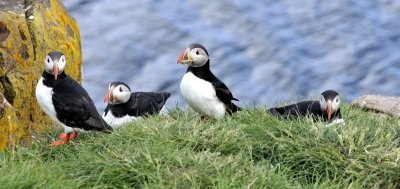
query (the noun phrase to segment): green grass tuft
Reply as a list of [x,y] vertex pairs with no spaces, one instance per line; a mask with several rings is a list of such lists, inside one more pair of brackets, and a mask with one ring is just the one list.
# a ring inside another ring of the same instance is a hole
[[[48,147],[51,137],[28,148],[21,147],[12,152],[7,151],[0,153],[0,188],[400,188],[400,150],[396,133],[400,128],[399,119],[351,108],[348,104],[341,108],[347,125],[327,127],[322,122],[314,122],[308,118],[289,120],[277,120],[261,108],[248,109],[221,120],[206,120],[202,123],[198,115],[175,110],[166,117],[156,116],[129,124],[111,134],[96,133],[80,134],[77,139],[62,147]],[[55,132],[52,137],[58,136]]]

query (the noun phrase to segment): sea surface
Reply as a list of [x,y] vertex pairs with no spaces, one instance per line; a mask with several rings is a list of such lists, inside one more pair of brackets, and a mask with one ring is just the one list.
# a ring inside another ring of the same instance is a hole
[[319,94],[326,89],[333,89],[339,91],[345,100],[349,101],[363,94],[400,95],[400,0],[340,0],[328,1],[310,0],[306,1],[292,0],[233,0],[229,1],[189,0],[126,0],[122,1],[110,0],[63,0],[66,8],[79,24],[82,40],[84,85],[95,102],[100,112],[107,106],[102,102],[110,81],[122,81],[128,83],[133,91],[167,91],[172,93],[167,107],[185,106],[179,90],[180,81],[186,70],[186,66],[175,64],[179,55],[190,43],[201,43],[208,49],[211,59],[211,69],[231,90],[242,106],[269,106],[303,98],[318,99]]

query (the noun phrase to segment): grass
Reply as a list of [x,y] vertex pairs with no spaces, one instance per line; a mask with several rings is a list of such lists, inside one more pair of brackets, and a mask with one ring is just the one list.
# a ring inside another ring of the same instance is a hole
[[29,148],[20,147],[15,151],[0,152],[0,188],[400,188],[400,150],[396,133],[400,128],[399,120],[391,117],[352,108],[348,105],[344,105],[341,110],[347,125],[327,127],[321,122],[314,122],[309,118],[293,120],[277,120],[261,108],[248,109],[221,120],[208,120],[201,122],[195,114],[174,110],[168,117],[156,116],[129,124],[111,134],[96,133],[82,134],[69,144],[61,147],[50,147],[46,145],[58,134],[51,133],[42,141]]

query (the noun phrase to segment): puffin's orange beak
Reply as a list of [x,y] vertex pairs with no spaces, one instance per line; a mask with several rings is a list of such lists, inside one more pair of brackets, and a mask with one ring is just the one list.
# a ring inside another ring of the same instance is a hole
[[186,50],[181,53],[177,61],[177,64],[185,64],[191,61],[192,61],[192,59],[188,53],[190,50],[188,47]]
[[327,103],[327,107],[328,121],[330,121],[331,117],[331,102],[328,101]]
[[109,103],[110,103],[110,95],[111,89],[112,88],[108,89],[104,98],[104,102]]
[[55,80],[57,80],[58,72],[59,72],[58,63],[55,62],[53,68],[53,72]]

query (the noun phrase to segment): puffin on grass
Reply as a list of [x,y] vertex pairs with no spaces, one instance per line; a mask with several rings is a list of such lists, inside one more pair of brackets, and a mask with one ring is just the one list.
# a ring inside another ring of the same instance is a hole
[[113,130],[101,117],[97,111],[95,105],[86,91],[83,87],[64,72],[66,64],[66,57],[60,52],[53,51],[48,54],[45,59],[45,69],[40,79],[37,84],[35,93],[38,103],[44,111],[51,119],[64,128],[64,132],[59,135],[60,140],[53,142],[49,145],[54,146],[63,145],[77,136],[76,128],[87,130],[105,131],[108,132]]
[[319,101],[304,101],[289,105],[281,107],[276,107],[268,109],[273,115],[280,118],[301,117],[310,115],[315,118],[319,118],[323,120],[329,122],[337,118],[341,119],[340,106],[340,98],[339,93],[333,90],[325,90],[321,95]]
[[131,93],[130,87],[126,84],[122,82],[114,82],[109,85],[108,91],[106,93],[104,100],[108,104],[102,116],[105,121],[110,125],[115,128],[120,126],[125,123],[130,122],[135,120],[139,117],[145,117],[151,115],[158,114],[163,109],[166,102],[170,96],[170,93],[166,92],[159,93],[149,92],[135,92]]
[[194,43],[189,45],[180,55],[177,61],[178,64],[184,64],[188,65],[187,71],[181,80],[180,91],[186,102],[193,110],[204,116],[220,119],[224,117],[226,113],[230,114],[242,110],[231,101],[238,101],[232,94],[228,87],[213,74],[210,70],[210,64],[209,55],[206,49],[203,45]]

